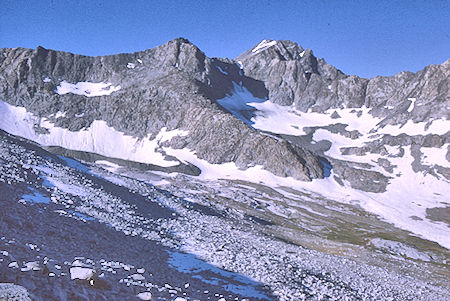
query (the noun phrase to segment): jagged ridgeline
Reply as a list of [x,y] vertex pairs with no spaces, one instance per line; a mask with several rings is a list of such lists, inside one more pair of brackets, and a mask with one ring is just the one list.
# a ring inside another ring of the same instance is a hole
[[[167,167],[196,174],[194,165],[234,163],[240,169],[260,166],[278,176],[307,180],[325,177],[330,163],[323,159],[324,149],[315,147],[310,143],[301,143],[273,130],[253,126],[256,108],[247,106],[248,100],[225,102],[221,101],[237,94],[248,95],[255,103],[269,99],[273,103],[294,108],[301,112],[325,113],[331,109],[369,108],[371,116],[380,120],[377,126],[402,125],[407,120],[426,122],[434,118],[448,118],[449,88],[449,60],[441,65],[430,66],[417,73],[403,72],[391,77],[376,77],[370,80],[346,75],[321,59],[317,59],[310,49],[304,49],[294,42],[265,40],[233,60],[206,57],[204,53],[186,39],[179,38],[152,49],[136,53],[91,57],[39,48],[34,50],[19,48],[0,50],[0,68],[1,128],[11,133],[19,135],[45,145],[95,153],[110,157]],[[388,178],[370,174],[383,185],[368,190],[383,191]],[[347,168],[341,168],[336,177],[351,179]],[[434,139],[435,144],[443,145],[447,136]],[[333,117],[341,117],[336,110]],[[358,137],[358,133],[348,134]]]
[[[19,48],[1,50],[0,99],[13,106],[23,107],[33,115],[33,129],[36,133],[15,131],[2,124],[6,130],[46,145],[52,145],[97,153],[103,155],[158,165],[182,164],[165,152],[164,148],[190,150],[199,158],[213,164],[233,162],[241,169],[258,165],[279,176],[289,176],[302,180],[323,177],[322,167],[317,157],[310,152],[280,139],[263,134],[237,119],[218,105],[215,101],[233,92],[234,84],[242,85],[257,97],[263,98],[269,95],[262,82],[243,75],[238,65],[227,59],[211,59],[186,39],[176,39],[156,48],[131,54],[90,57],[46,49],[39,47],[35,50]],[[43,122],[44,118],[55,127],[62,129],[54,139],[52,130]],[[87,138],[70,134],[84,129],[92,129]],[[131,137],[128,141],[116,135],[116,131]],[[92,141],[88,138],[97,136],[104,142]],[[162,132],[173,134],[160,138]],[[6,115],[7,108],[3,108],[2,115]],[[75,143],[76,138],[83,139]]]

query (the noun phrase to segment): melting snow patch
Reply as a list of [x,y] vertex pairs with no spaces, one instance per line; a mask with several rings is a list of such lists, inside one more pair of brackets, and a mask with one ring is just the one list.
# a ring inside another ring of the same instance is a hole
[[[432,176],[414,172],[411,165],[414,159],[410,154],[410,147],[404,147],[405,155],[400,158],[388,158],[395,167],[394,174],[401,174],[401,176],[392,178],[385,193],[370,193],[353,189],[347,184],[343,187],[334,180],[334,174],[332,170],[329,178],[321,179],[316,179],[311,182],[302,182],[289,177],[285,178],[276,176],[259,166],[251,167],[245,170],[241,170],[233,163],[211,164],[204,160],[197,158],[194,152],[184,149],[176,149],[164,148],[169,155],[173,155],[182,160],[191,163],[200,168],[201,174],[197,177],[201,180],[238,179],[255,183],[261,183],[275,188],[283,186],[306,192],[319,192],[324,197],[344,203],[359,203],[366,211],[376,214],[400,228],[414,233],[426,239],[437,242],[446,248],[450,248],[450,238],[448,234],[448,225],[441,222],[430,221],[426,215],[426,208],[438,207],[442,202],[446,201],[450,192],[450,185],[439,180]],[[412,220],[409,216],[418,216],[422,220]],[[405,198],[405,191],[411,192]]]
[[412,112],[413,108],[414,110],[415,103],[417,99],[415,98],[408,98],[408,99],[411,103],[408,109],[407,110],[408,112]]
[[100,82],[101,83],[83,82],[79,82],[75,84],[72,84],[65,81],[62,81],[55,91],[57,94],[62,95],[69,93],[79,95],[83,95],[87,97],[103,96],[108,95],[119,90],[120,90],[121,86],[114,86],[110,83],[106,83]]
[[49,121],[44,119],[40,119],[41,126],[46,127],[50,132],[46,134],[39,134],[34,131],[35,120],[39,118],[28,112],[22,107],[16,107],[2,101],[0,101],[0,128],[12,134],[26,138],[45,146],[58,146],[73,150],[97,153],[104,156],[167,167],[178,165],[178,161],[172,161],[166,160],[164,155],[159,150],[159,144],[166,141],[170,141],[174,136],[185,136],[189,132],[176,129],[168,131],[163,127],[155,139],[151,140],[149,136],[142,139],[136,138],[118,131],[111,127],[104,121],[100,120],[96,120],[87,128],[76,132],[63,128],[57,127]]
[[423,154],[422,159],[422,163],[428,165],[439,165],[445,167],[450,168],[450,164],[448,160],[447,162],[446,155],[450,144],[446,144],[439,148],[427,147],[423,147],[422,146],[421,151]]
[[420,122],[416,123],[409,119],[405,124],[401,125],[387,125],[382,128],[377,130],[377,133],[384,134],[389,134],[393,136],[404,134],[411,136],[418,135],[424,135],[431,134],[442,135],[446,134],[449,130],[450,126],[450,121],[445,119],[436,119],[430,122]]
[[[357,130],[363,134],[368,133],[382,120],[372,116],[367,108],[362,108],[360,117],[354,109],[347,108],[345,109],[333,109],[323,113],[311,112],[301,112],[290,106],[283,106],[275,104],[269,100],[261,103],[246,103],[258,110],[253,120],[255,128],[280,134],[297,135],[304,135],[307,133],[302,129],[306,127],[325,126],[340,123],[348,125],[346,129],[350,131]],[[340,118],[332,118],[332,113],[336,111]]]

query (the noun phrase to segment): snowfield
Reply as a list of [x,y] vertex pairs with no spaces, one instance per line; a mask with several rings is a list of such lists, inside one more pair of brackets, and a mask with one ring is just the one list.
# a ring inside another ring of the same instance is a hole
[[[164,127],[159,134],[152,140],[148,137],[141,139],[126,135],[118,131],[107,125],[106,121],[95,120],[89,128],[76,132],[63,128],[57,127],[45,118],[39,118],[28,112],[22,107],[15,107],[0,100],[0,114],[3,118],[0,121],[0,128],[12,134],[26,138],[46,146],[58,146],[73,150],[89,152],[100,154],[105,156],[144,163],[153,164],[166,167],[177,165],[177,161],[166,160],[164,155],[158,151],[159,144],[169,140],[178,135],[187,135],[187,132],[178,130],[171,131],[167,131]],[[45,134],[40,134],[36,133],[34,128],[36,124],[44,128],[48,129],[49,133]]]
[[55,91],[57,94],[62,95],[69,93],[86,96],[87,97],[92,97],[109,95],[121,89],[121,86],[114,86],[110,83],[106,83],[100,82],[101,83],[83,82],[79,82],[75,84],[72,84],[65,81],[62,81]]
[[[410,120],[401,126],[388,125],[383,127],[379,125],[382,119],[372,116],[368,108],[352,109],[332,109],[323,113],[311,112],[301,112],[292,107],[278,105],[266,100],[257,99],[245,88],[235,85],[234,93],[217,102],[240,119],[257,129],[277,134],[297,136],[307,135],[306,129],[320,127],[312,133],[312,144],[325,140],[331,142],[331,147],[323,153],[331,158],[370,165],[370,169],[382,173],[390,178],[386,191],[382,193],[373,193],[355,190],[346,182],[343,187],[335,181],[333,171],[330,177],[322,180],[315,180],[311,183],[305,183],[289,179],[275,177],[254,166],[241,173],[227,164],[220,166],[205,166],[205,162],[199,162],[192,157],[188,159],[185,152],[179,151],[176,155],[202,167],[202,175],[211,174],[210,178],[219,177],[259,181],[271,187],[286,186],[299,190],[319,193],[325,197],[345,203],[358,203],[366,210],[377,215],[401,228],[412,232],[424,238],[437,242],[442,246],[450,249],[449,223],[432,220],[427,215],[427,209],[436,208],[444,208],[448,206],[447,197],[450,193],[450,181],[422,171],[414,171],[412,166],[414,159],[409,146],[400,147],[404,153],[401,157],[392,157],[391,154],[399,151],[394,149],[388,155],[369,153],[361,156],[341,153],[343,148],[361,147],[380,138],[384,134],[395,135],[425,135],[430,134],[443,135],[450,130],[450,121],[441,119],[429,122],[415,123]],[[437,164],[448,168],[450,164],[446,157],[448,145],[438,148],[422,148],[424,164],[433,165]],[[360,137],[352,139],[324,128],[336,124],[346,124],[346,131],[358,131]],[[389,172],[377,164],[379,159],[387,160],[394,167],[393,172]],[[242,115],[243,111],[252,112],[250,117]],[[414,107],[415,99],[408,99],[412,102],[409,108]]]

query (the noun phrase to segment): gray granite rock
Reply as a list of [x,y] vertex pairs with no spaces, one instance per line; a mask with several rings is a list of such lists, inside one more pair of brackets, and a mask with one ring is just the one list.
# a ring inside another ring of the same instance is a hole
[[[35,50],[19,48],[0,50],[0,98],[13,105],[25,107],[37,116],[46,117],[58,126],[74,131],[89,127],[94,120],[103,120],[114,129],[139,138],[149,136],[153,139],[164,126],[169,130],[178,129],[190,131],[188,136],[175,138],[164,145],[176,148],[186,147],[195,152],[200,159],[204,159],[211,163],[235,162],[239,168],[259,165],[279,176],[291,176],[301,180],[323,177],[321,163],[312,153],[283,141],[261,134],[224,110],[215,101],[232,92],[236,84],[244,86],[257,97],[267,97],[267,90],[261,81],[242,75],[238,65],[226,59],[211,59],[187,40],[179,38],[155,48],[131,54],[122,54],[98,57],[88,57],[64,52],[49,50],[39,47]],[[58,95],[54,90],[63,81],[74,83],[86,81],[111,83],[116,86],[120,85],[121,89],[107,96],[88,97],[71,94]],[[58,112],[64,112],[66,116],[51,117]],[[37,131],[46,131],[37,125]]]
[[[290,41],[281,40],[272,46],[256,51],[248,50],[235,59],[242,64],[245,75],[264,82],[266,87],[269,91],[269,97],[273,102],[284,105],[293,105],[301,111],[311,110],[321,112],[330,108],[358,108],[365,106],[372,109],[372,115],[379,117],[389,117],[385,124],[398,124],[409,118],[415,122],[424,121],[430,118],[449,118],[449,113],[447,107],[450,101],[450,59],[440,65],[431,65],[416,73],[402,72],[390,77],[377,76],[369,80],[352,75],[346,75],[322,59],[316,58],[310,49],[304,50],[302,46]],[[411,103],[407,98],[416,98],[415,105],[411,112],[406,111]]]

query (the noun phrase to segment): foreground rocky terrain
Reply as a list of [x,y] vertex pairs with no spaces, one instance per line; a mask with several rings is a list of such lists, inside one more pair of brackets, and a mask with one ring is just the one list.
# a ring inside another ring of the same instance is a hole
[[449,253],[450,133],[450,60],[415,73],[403,72],[391,77],[362,78],[346,75],[294,42],[265,40],[233,60],[208,57],[187,39],[176,39],[161,46],[141,52],[100,57],[89,57],[39,48],[35,50],[19,48],[0,50],[0,131],[0,219],[0,279],[1,285],[0,299],[17,293],[35,300],[62,299],[122,299],[183,300],[448,300]]
[[[273,222],[246,213],[233,203],[208,201],[204,196],[183,198],[143,181],[111,173],[101,167],[104,163],[90,164],[55,155],[23,140],[1,133],[0,148],[1,229],[0,248],[0,278],[2,282],[13,283],[25,288],[32,300],[119,300],[146,299],[151,292],[153,300],[297,300],[301,299],[320,300],[388,299],[397,300],[444,300],[448,291],[447,272],[445,262],[446,250],[436,249],[423,252],[397,244],[406,254],[395,254],[395,249],[375,253],[345,244],[334,244],[320,236],[293,229],[290,233],[298,233],[307,246],[308,239],[323,247],[321,252],[296,244]],[[237,185],[229,188],[228,193],[239,192]],[[185,194],[184,189],[175,189],[177,194]],[[139,172],[131,168],[123,167],[124,171]]]

